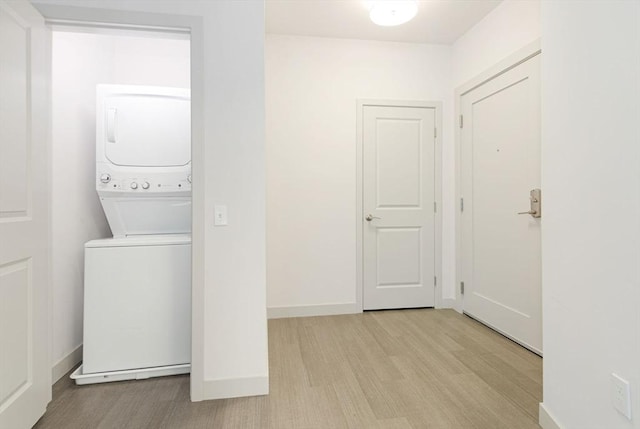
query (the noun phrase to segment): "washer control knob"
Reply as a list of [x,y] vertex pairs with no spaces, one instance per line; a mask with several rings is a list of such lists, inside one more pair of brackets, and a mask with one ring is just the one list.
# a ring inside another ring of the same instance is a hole
[[138,184],[136,182],[132,182],[130,185],[130,188],[135,190],[136,189],[138,188]]
[[191,183],[192,183],[192,177],[190,173],[187,177],[188,182]]
[[110,174],[105,173],[100,176],[100,181],[105,184],[109,183],[111,181],[111,177]]
[[150,185],[147,181],[143,182],[141,186],[142,186],[142,188],[146,190],[149,189]]

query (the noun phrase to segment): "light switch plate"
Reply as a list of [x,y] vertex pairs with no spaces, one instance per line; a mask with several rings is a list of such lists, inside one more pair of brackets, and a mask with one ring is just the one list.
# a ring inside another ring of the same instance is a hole
[[227,205],[215,205],[214,208],[214,225],[217,226],[224,226],[228,225],[227,209]]
[[611,392],[613,404],[616,409],[628,419],[631,420],[631,410],[630,383],[612,372],[611,377]]

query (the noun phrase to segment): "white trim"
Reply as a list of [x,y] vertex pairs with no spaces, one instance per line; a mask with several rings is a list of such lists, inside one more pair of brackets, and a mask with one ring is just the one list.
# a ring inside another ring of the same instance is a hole
[[364,100],[357,100],[357,110],[356,114],[357,120],[356,128],[357,132],[356,143],[356,304],[357,308],[361,313],[363,310],[363,282],[364,262],[362,245],[363,241],[363,227],[360,222],[364,218],[363,209],[363,114]]
[[434,273],[438,280],[434,289],[435,301],[435,308],[450,308],[443,298],[442,289],[442,214],[443,210],[442,197],[442,138],[444,133],[442,123],[442,101],[399,100],[357,99],[357,130],[356,153],[356,265],[356,304],[357,312],[363,312],[363,274],[364,264],[362,248],[363,244],[363,179],[363,107],[368,106],[412,107],[435,109],[435,125],[437,132],[435,139],[435,162],[434,177],[435,199],[437,210],[435,214],[435,250]]
[[321,316],[362,313],[362,311],[357,303],[337,303],[333,304],[309,305],[278,307],[267,307],[267,315],[268,319],[272,319],[296,317]]
[[[467,93],[502,74],[503,74],[531,58],[541,53],[541,41],[538,39],[506,57],[491,67],[455,89],[456,98],[457,102],[461,96]],[[456,114],[460,111],[456,109]]]
[[543,352],[540,350],[524,342],[517,339],[503,330],[496,327],[489,323],[483,321],[467,311],[463,311],[462,314],[466,315],[479,323],[486,326],[499,333],[505,337],[518,344],[543,358]]
[[203,384],[203,400],[225,399],[240,397],[268,395],[269,391],[269,376],[258,376],[256,377],[246,377],[226,379],[210,380],[205,380]]
[[142,27],[187,29],[191,35],[191,77],[192,175],[193,179],[192,188],[192,328],[191,401],[203,401],[204,377],[204,280],[205,276],[204,255],[204,232],[205,228],[204,209],[205,194],[204,141],[204,35],[202,16],[192,16],[129,11],[125,13],[117,10],[64,6],[36,3],[36,7],[46,20],[55,21],[65,20],[77,23],[85,23],[90,26],[94,23],[109,23],[122,27]]
[[129,380],[142,380],[150,378],[174,375],[185,374],[190,372],[190,364],[179,364],[175,365],[156,367],[132,369],[128,370],[112,371],[96,373],[83,374],[83,365],[81,365],[71,374],[70,378],[74,380],[77,385],[95,384]]
[[434,185],[435,191],[434,196],[436,204],[436,210],[434,219],[435,225],[435,249],[434,274],[437,280],[434,290],[435,298],[435,309],[444,308],[442,264],[442,217],[444,206],[442,202],[442,151],[444,130],[443,129],[442,113],[443,109],[442,102],[431,102],[430,104],[435,110],[435,120],[436,134],[434,142],[435,146],[434,151],[435,162],[434,171]]
[[168,36],[174,35],[182,39],[188,39],[190,33],[188,28],[155,26],[147,25],[138,25],[132,24],[124,25],[105,22],[90,22],[61,19],[47,19],[46,22],[55,31],[64,31],[71,32],[109,34],[125,34],[134,36],[137,34],[143,36],[154,36],[164,38]]
[[[357,100],[360,112],[363,106],[397,107],[405,107],[428,108],[442,108],[442,102],[438,101],[414,100],[395,100],[377,99],[373,99],[359,98]],[[436,124],[437,126],[441,124]]]
[[538,39],[508,56],[466,83],[456,88],[454,100],[455,104],[455,127],[455,155],[455,214],[456,272],[454,288],[455,290],[455,303],[452,307],[462,314],[463,308],[462,296],[460,294],[460,282],[463,281],[462,240],[461,236],[462,224],[459,202],[462,197],[461,180],[462,176],[461,165],[461,129],[458,124],[459,119],[461,112],[461,96],[488,81],[504,73],[536,55],[541,54],[541,44],[539,39]]
[[67,355],[63,357],[54,364],[52,368],[52,385],[56,383],[60,379],[67,373],[82,361],[83,351],[83,346],[81,345],[72,351]]
[[[53,358],[54,342],[54,309],[53,276],[53,242],[53,218],[52,214],[53,200],[53,158],[52,143],[53,139],[52,122],[52,33],[45,20],[46,54],[46,72],[47,98],[45,107],[47,114],[46,147],[47,169],[48,182],[47,189],[47,236],[48,260],[47,275],[48,283],[46,287],[48,304],[48,318],[49,322],[48,333],[48,362],[51,362]],[[54,383],[68,371],[63,372],[58,378],[56,375],[56,368],[60,362],[59,360],[52,368],[52,376],[51,385],[56,384]],[[52,388],[49,393],[49,403],[52,399]],[[82,358],[82,352],[80,352],[80,361]]]
[[539,425],[544,429],[564,429],[546,408],[545,409],[544,403],[539,403]]
[[192,321],[190,395],[192,401],[199,401],[204,399],[204,370],[205,308],[205,262],[204,258],[205,246],[205,203],[204,126],[205,122],[204,115],[204,33],[202,16],[190,21],[191,39],[191,74],[190,78],[192,107],[191,111],[192,129],[192,200]]

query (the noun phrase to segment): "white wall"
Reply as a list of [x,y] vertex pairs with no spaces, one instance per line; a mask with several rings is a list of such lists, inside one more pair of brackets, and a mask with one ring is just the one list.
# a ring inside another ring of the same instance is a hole
[[[544,408],[566,429],[640,428],[640,59],[640,1],[582,1],[577,2],[544,2],[542,7],[543,155],[543,184],[545,192],[545,214],[542,249],[543,261],[544,370]],[[610,394],[610,375],[613,371],[632,382],[633,421],[628,421],[613,409]]]
[[[267,393],[268,389],[268,365],[266,303],[265,222],[264,75],[264,3],[259,1],[241,2],[226,0],[161,1],[145,0],[34,0],[35,5],[48,16],[95,20],[124,19],[132,23],[153,22],[167,26],[193,23],[201,38],[191,47],[203,57],[193,58],[195,74],[203,76],[203,84],[192,78],[192,84],[200,85],[192,96],[195,103],[203,105],[203,126],[194,130],[195,138],[205,144],[196,151],[202,157],[194,160],[194,255],[194,327],[191,393],[194,400]],[[227,204],[229,212],[229,227],[213,227],[213,204]],[[46,7],[52,5],[75,6],[54,10]],[[177,15],[168,17],[161,14]]]
[[505,0],[478,23],[457,40],[453,46],[453,83],[456,88],[465,83],[519,49],[540,38],[540,0]]
[[[266,46],[267,142],[268,306],[273,314],[289,314],[281,309],[340,304],[334,309],[346,311],[355,303],[355,227],[355,148],[356,118],[355,99],[360,98],[420,99],[444,101],[443,175],[442,179],[443,223],[441,294],[445,300],[455,298],[455,155],[453,145],[453,89],[471,79],[509,55],[540,37],[540,2],[507,0],[466,33],[452,47],[291,36],[268,35]],[[312,308],[320,313],[333,307]]]
[[53,315],[52,364],[54,368],[54,380],[76,363],[76,359],[64,359],[82,344],[83,288],[84,261],[83,246],[87,240],[112,236],[95,190],[95,87],[100,83],[139,84],[166,86],[189,87],[189,41],[64,32],[56,31],[52,35],[52,267]]
[[342,311],[356,311],[356,231],[359,221],[356,216],[356,102],[358,98],[444,101],[444,145],[447,156],[452,156],[452,116],[450,47],[444,46],[291,36],[266,35],[266,87],[267,205],[268,305],[272,314],[297,314],[302,306],[323,306],[317,312],[329,312],[335,304],[343,304]]

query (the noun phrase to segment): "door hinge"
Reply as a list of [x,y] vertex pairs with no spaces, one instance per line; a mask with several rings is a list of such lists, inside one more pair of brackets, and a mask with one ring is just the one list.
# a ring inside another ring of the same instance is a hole
[[465,291],[465,284],[464,282],[460,282],[460,294],[463,295],[464,295]]
[[462,196],[460,199],[460,211],[463,212],[464,212],[464,200]]
[[434,286],[437,286],[437,278],[438,277],[434,276]]
[[434,213],[437,213],[437,202],[434,202]]
[[459,115],[459,128],[463,128],[463,115]]
[[434,138],[437,138],[437,128],[434,128]]

